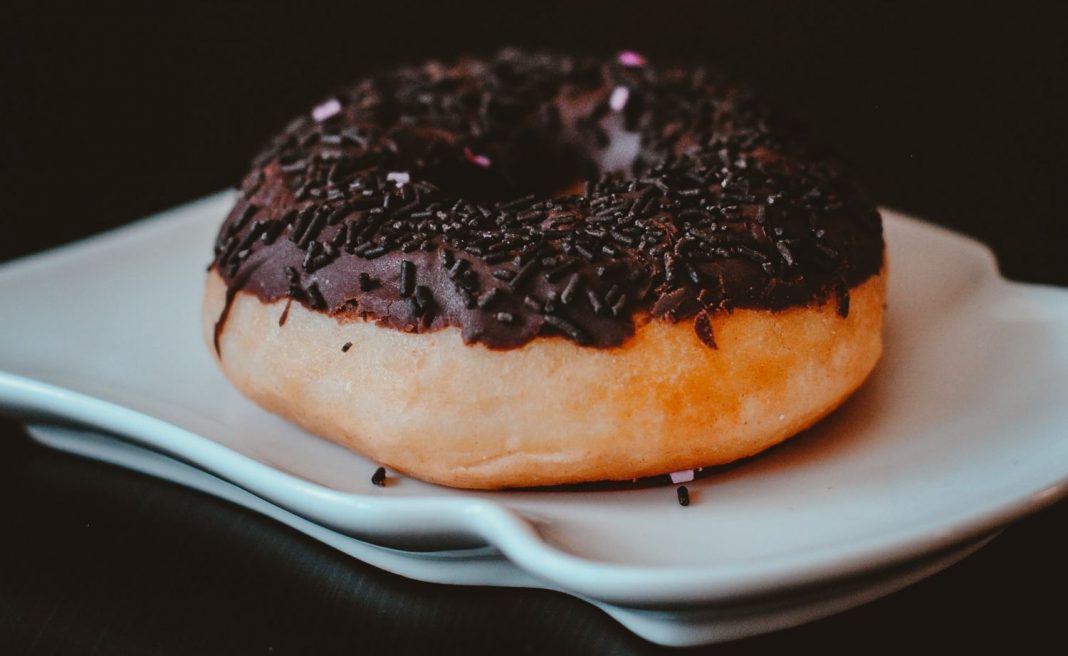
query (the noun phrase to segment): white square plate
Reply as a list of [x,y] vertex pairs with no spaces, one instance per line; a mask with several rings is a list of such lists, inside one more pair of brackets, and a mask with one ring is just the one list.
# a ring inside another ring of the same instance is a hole
[[1010,283],[999,277],[986,248],[952,233],[884,210],[890,265],[886,352],[873,377],[844,407],[806,434],[749,461],[715,472],[690,484],[692,505],[680,508],[670,486],[620,490],[485,492],[457,491],[402,478],[381,489],[369,483],[375,464],[268,414],[238,394],[217,370],[199,334],[200,295],[215,230],[233,199],[224,192],[78,244],[0,266],[0,298],[6,313],[0,325],[0,409],[35,422],[74,421],[195,465],[337,535],[412,551],[437,552],[488,543],[529,580],[603,603],[644,608],[710,607],[775,596],[900,565],[973,542],[1006,523],[1063,496],[1068,485],[1068,291]]

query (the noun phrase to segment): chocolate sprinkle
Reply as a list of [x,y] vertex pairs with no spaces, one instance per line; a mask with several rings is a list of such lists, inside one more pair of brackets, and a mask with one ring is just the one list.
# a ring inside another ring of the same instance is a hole
[[361,272],[358,276],[358,286],[360,291],[365,292],[372,290],[377,286],[377,282],[375,279],[371,278],[369,274],[365,272]]
[[[843,318],[849,311],[849,290],[881,270],[883,249],[881,221],[873,206],[837,165],[778,129],[775,117],[723,75],[701,68],[621,67],[612,60],[506,50],[489,59],[394,69],[333,93],[341,112],[320,123],[307,114],[297,118],[258,155],[216,243],[214,267],[232,290],[240,288],[268,302],[287,297],[316,310],[377,321],[381,326],[418,332],[458,326],[465,340],[499,349],[516,348],[543,334],[560,335],[582,345],[604,348],[620,345],[634,333],[637,314],[673,322],[692,319],[700,341],[715,349],[709,316],[736,308],[783,309],[833,301]],[[629,89],[623,120],[608,105],[614,88]],[[476,153],[488,166],[474,165],[464,153]]]
[[677,497],[679,505],[685,507],[690,504],[690,498],[689,494],[688,489],[685,485],[683,485],[676,488],[677,493]]
[[372,475],[371,480],[372,484],[378,487],[384,487],[386,479],[386,471],[384,467],[378,467]]
[[697,316],[694,323],[694,329],[697,336],[704,345],[712,349],[716,349],[717,345],[714,339],[713,330],[708,311],[702,311]]
[[283,327],[287,321],[289,313],[292,303],[292,299],[288,299],[286,303],[282,312],[279,317],[278,322],[278,327]]
[[399,278],[399,293],[401,297],[406,297],[411,296],[415,288],[415,265],[410,261],[405,260],[401,262]]
[[561,317],[549,314],[544,315],[545,323],[555,328],[568,337],[580,345],[587,345],[590,341],[589,337],[583,330],[573,323]]

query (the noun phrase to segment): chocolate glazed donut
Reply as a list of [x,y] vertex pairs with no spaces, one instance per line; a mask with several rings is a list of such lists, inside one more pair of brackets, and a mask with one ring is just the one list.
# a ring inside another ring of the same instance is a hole
[[746,309],[775,313],[830,304],[842,318],[850,316],[850,291],[881,274],[884,252],[880,215],[840,168],[774,128],[766,111],[747,93],[703,68],[656,68],[631,51],[606,59],[504,51],[489,59],[401,68],[365,79],[337,93],[291,123],[259,156],[218,236],[212,270],[226,285],[226,301],[215,319],[213,341],[218,357],[227,360],[222,341],[231,304],[239,292],[269,304],[284,301],[283,324],[293,302],[340,322],[370,321],[382,329],[423,334],[457,327],[466,345],[511,352],[539,339],[566,339],[581,349],[611,350],[621,347],[647,322],[687,323],[707,349],[718,348],[714,318]]

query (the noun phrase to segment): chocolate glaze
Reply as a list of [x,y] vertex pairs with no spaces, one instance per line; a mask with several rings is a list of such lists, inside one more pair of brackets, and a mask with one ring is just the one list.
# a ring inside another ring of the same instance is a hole
[[[786,309],[836,299],[840,314],[848,314],[848,290],[880,271],[883,253],[880,215],[833,162],[819,157],[770,126],[767,114],[749,95],[705,70],[632,65],[634,58],[600,59],[505,51],[490,59],[403,68],[365,79],[292,122],[256,159],[238,201],[220,229],[213,266],[228,284],[228,302],[239,288],[269,302],[287,297],[342,319],[358,317],[400,330],[421,332],[457,325],[465,340],[500,349],[516,348],[541,335],[559,335],[590,347],[616,347],[633,334],[635,317],[674,321],[693,319],[701,341],[715,349],[709,314],[738,308]],[[560,195],[586,179],[583,192]],[[215,331],[220,334],[227,314],[224,310]]]

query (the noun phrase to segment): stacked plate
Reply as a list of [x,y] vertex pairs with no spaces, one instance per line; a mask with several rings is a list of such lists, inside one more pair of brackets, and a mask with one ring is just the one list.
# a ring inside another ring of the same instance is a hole
[[891,270],[886,354],[873,377],[848,404],[808,433],[752,460],[710,472],[689,485],[692,504],[679,507],[671,486],[542,491],[476,492],[447,489],[394,475],[380,489],[369,482],[377,465],[274,417],[237,394],[217,370],[199,332],[201,285],[215,230],[232,199],[224,192],[97,238],[0,267],[0,299],[10,311],[0,326],[0,409],[25,419],[36,439],[51,446],[117,464],[206,491],[277,519],[366,562],[405,576],[434,582],[551,588],[585,598],[649,641],[679,645],[725,640],[797,624],[876,598],[939,570],[981,546],[1007,523],[1062,497],[1068,485],[1068,291],[1009,283],[999,277],[989,251],[961,236],[884,211]]

